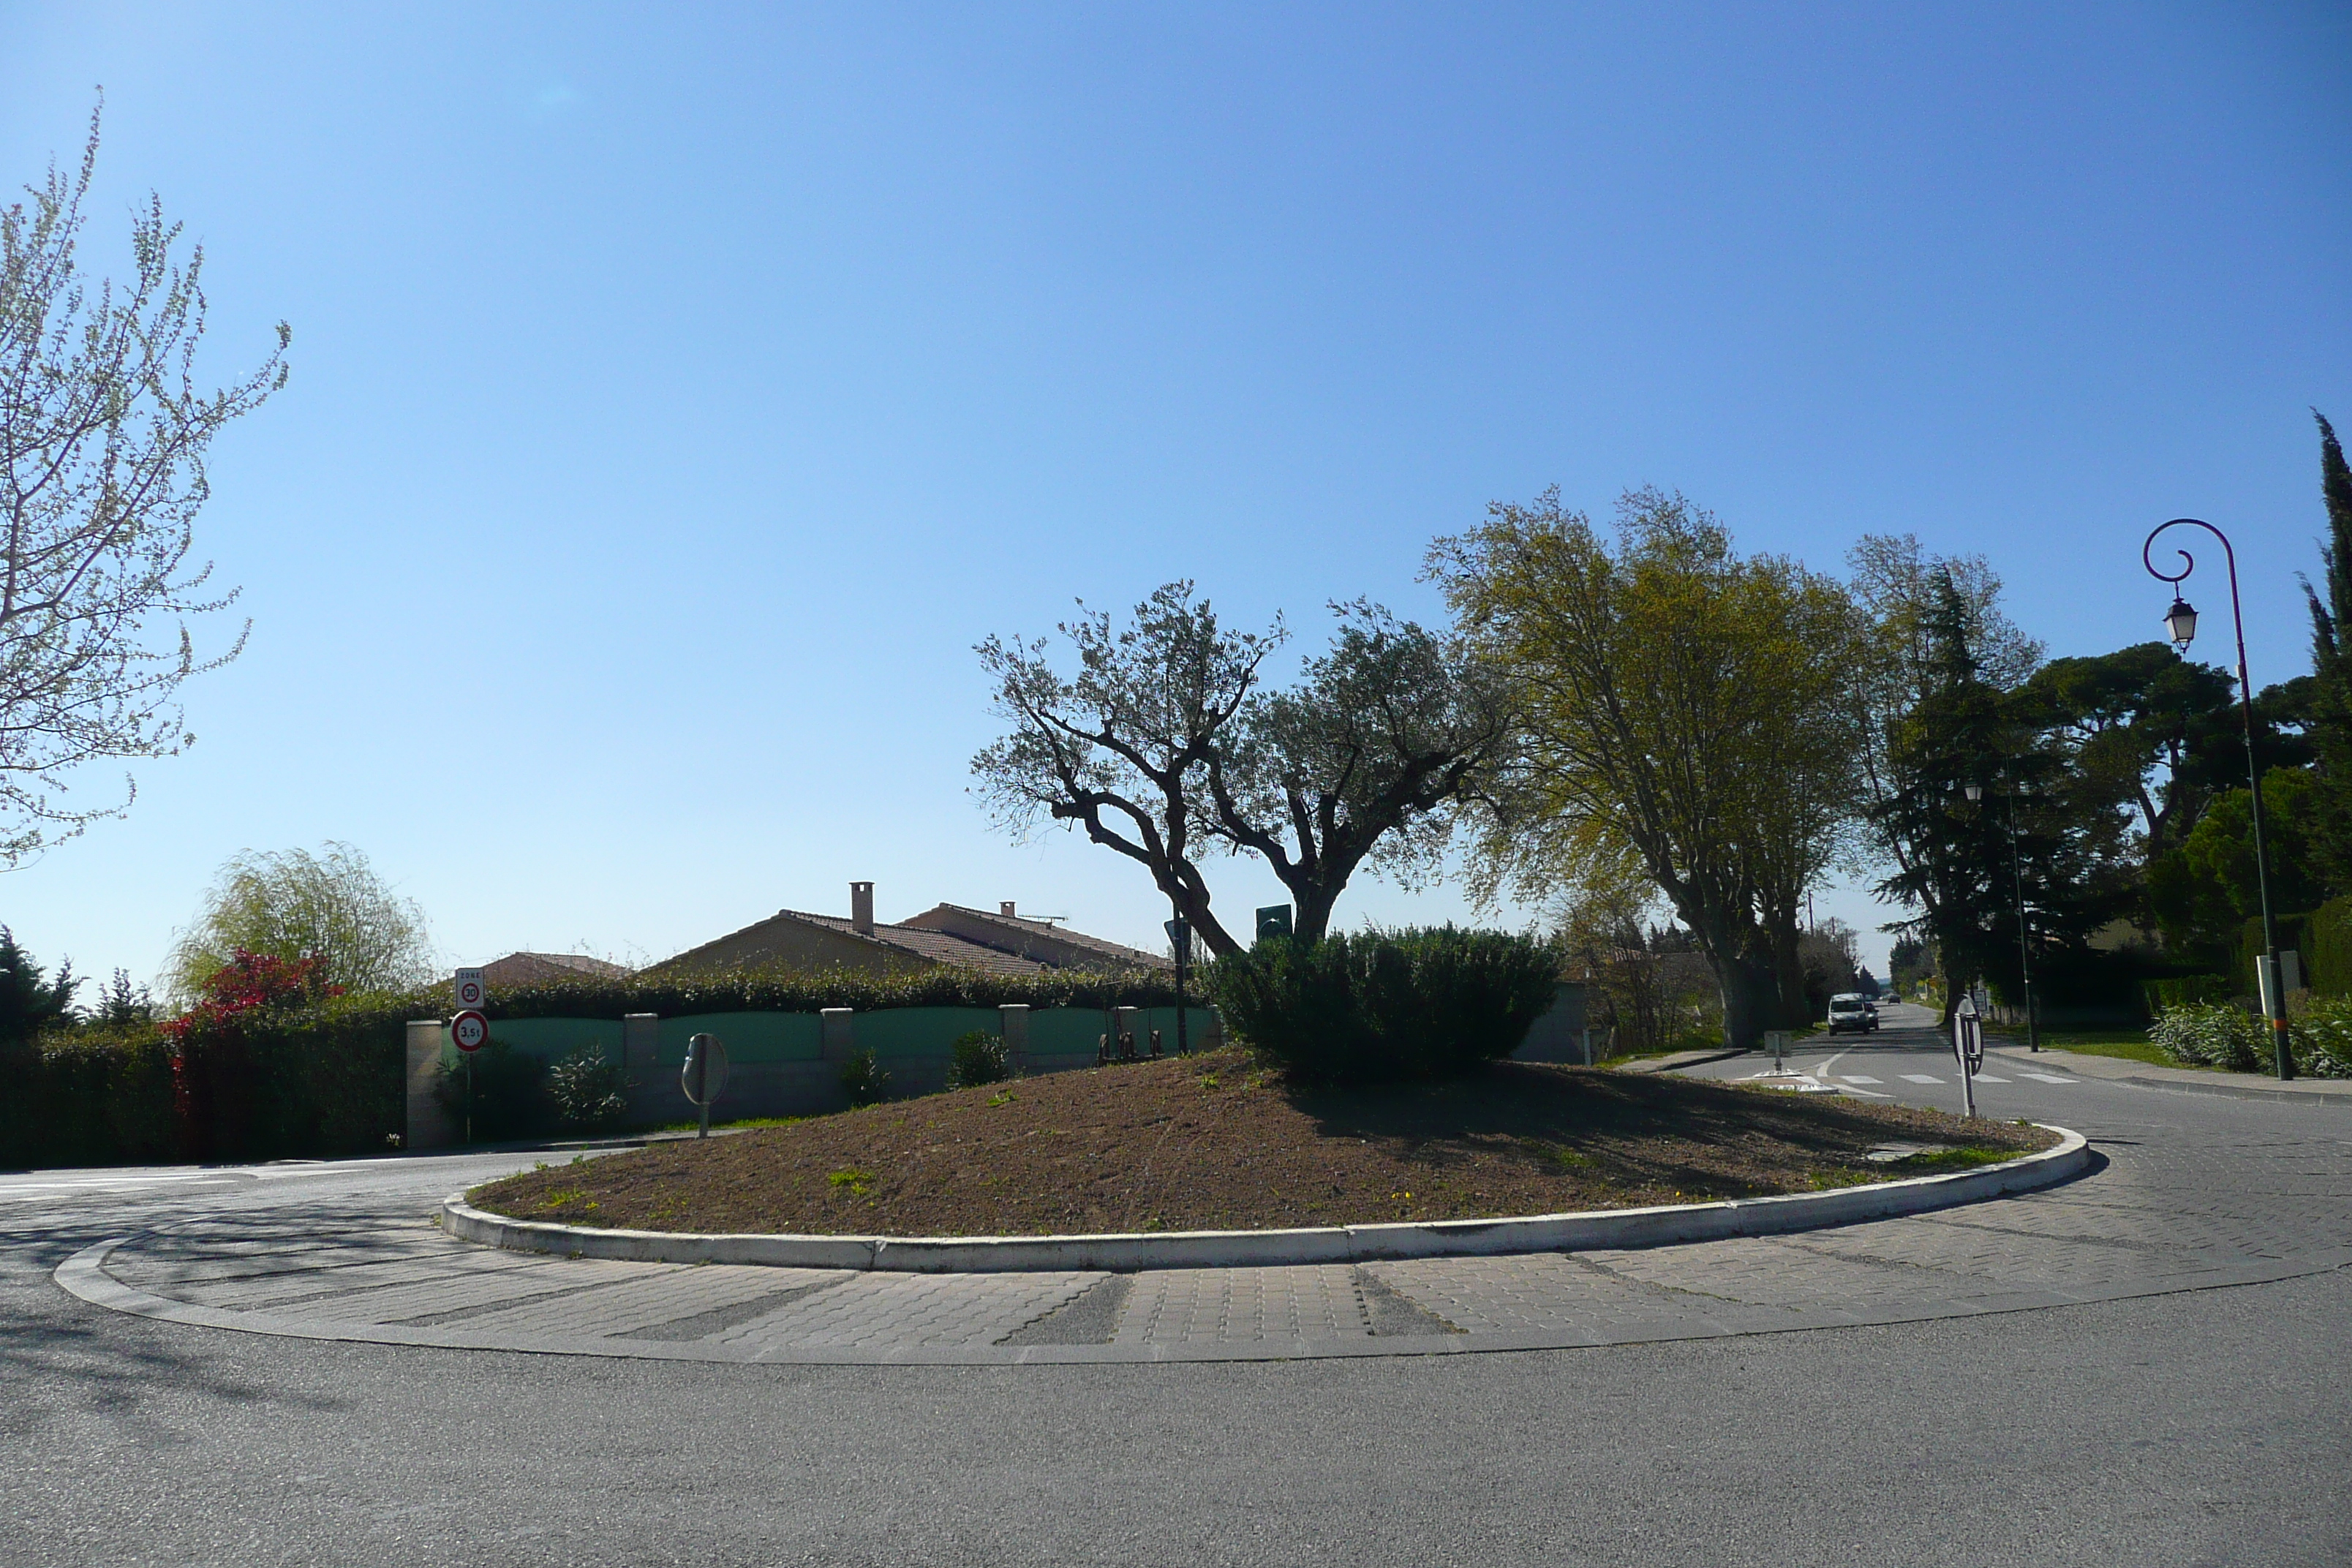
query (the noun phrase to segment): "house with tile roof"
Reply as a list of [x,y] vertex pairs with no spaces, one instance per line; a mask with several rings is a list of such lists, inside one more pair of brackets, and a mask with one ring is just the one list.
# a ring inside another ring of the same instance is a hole
[[582,978],[619,979],[633,973],[623,965],[582,954],[517,952],[482,965],[486,985],[493,991]]
[[1171,959],[1015,913],[1014,902],[1003,902],[995,913],[944,903],[894,925],[875,921],[873,882],[853,882],[847,918],[788,910],[651,966],[646,973],[668,974],[774,966],[803,971],[843,969],[878,975],[908,973],[950,964],[996,975],[1023,976],[1059,970],[1171,969]]

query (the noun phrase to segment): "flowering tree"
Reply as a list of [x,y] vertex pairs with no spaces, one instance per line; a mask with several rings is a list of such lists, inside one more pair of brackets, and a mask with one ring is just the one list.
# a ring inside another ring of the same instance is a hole
[[99,141],[96,114],[77,175],[52,170],[24,203],[0,209],[0,867],[129,806],[131,789],[110,806],[68,803],[72,771],[91,761],[173,755],[191,742],[173,696],[187,677],[233,659],[245,639],[207,658],[197,655],[186,618],[223,609],[236,595],[207,592],[211,565],[191,563],[193,519],[207,497],[205,453],[217,431],[284,384],[288,327],[278,325],[278,348],[245,379],[207,394],[197,390],[192,359],[206,325],[201,246],[175,259],[179,233],[152,196],[132,224],[133,276],[88,285],[75,255]]

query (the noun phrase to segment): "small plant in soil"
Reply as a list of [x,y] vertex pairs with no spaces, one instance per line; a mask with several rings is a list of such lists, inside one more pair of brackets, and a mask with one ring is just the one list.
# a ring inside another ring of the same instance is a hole
[[881,1068],[875,1053],[869,1048],[861,1047],[851,1052],[844,1064],[840,1080],[854,1110],[878,1103],[887,1098],[889,1074]]

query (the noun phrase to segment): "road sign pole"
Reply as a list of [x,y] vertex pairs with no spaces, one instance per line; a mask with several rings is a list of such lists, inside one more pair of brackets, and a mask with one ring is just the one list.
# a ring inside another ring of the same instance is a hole
[[474,1085],[473,1058],[471,1052],[465,1054],[466,1085],[465,1141],[469,1147],[473,1141]]

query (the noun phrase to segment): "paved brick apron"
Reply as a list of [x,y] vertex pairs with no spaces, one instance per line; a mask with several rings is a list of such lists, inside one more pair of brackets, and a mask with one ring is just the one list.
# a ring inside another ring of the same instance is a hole
[[1317,1266],[1097,1273],[933,1275],[555,1259],[486,1250],[446,1238],[416,1214],[308,1209],[187,1223],[131,1238],[108,1254],[83,1292],[120,1308],[222,1327],[405,1343],[709,1361],[999,1363],[1391,1354],[1622,1343],[2002,1311],[2291,1277],[2352,1262],[2352,1119],[2341,1110],[2250,1107],[2241,1128],[2163,1128],[2093,1140],[2105,1167],[2057,1189],[1922,1215],[1782,1237],[1629,1250]]

